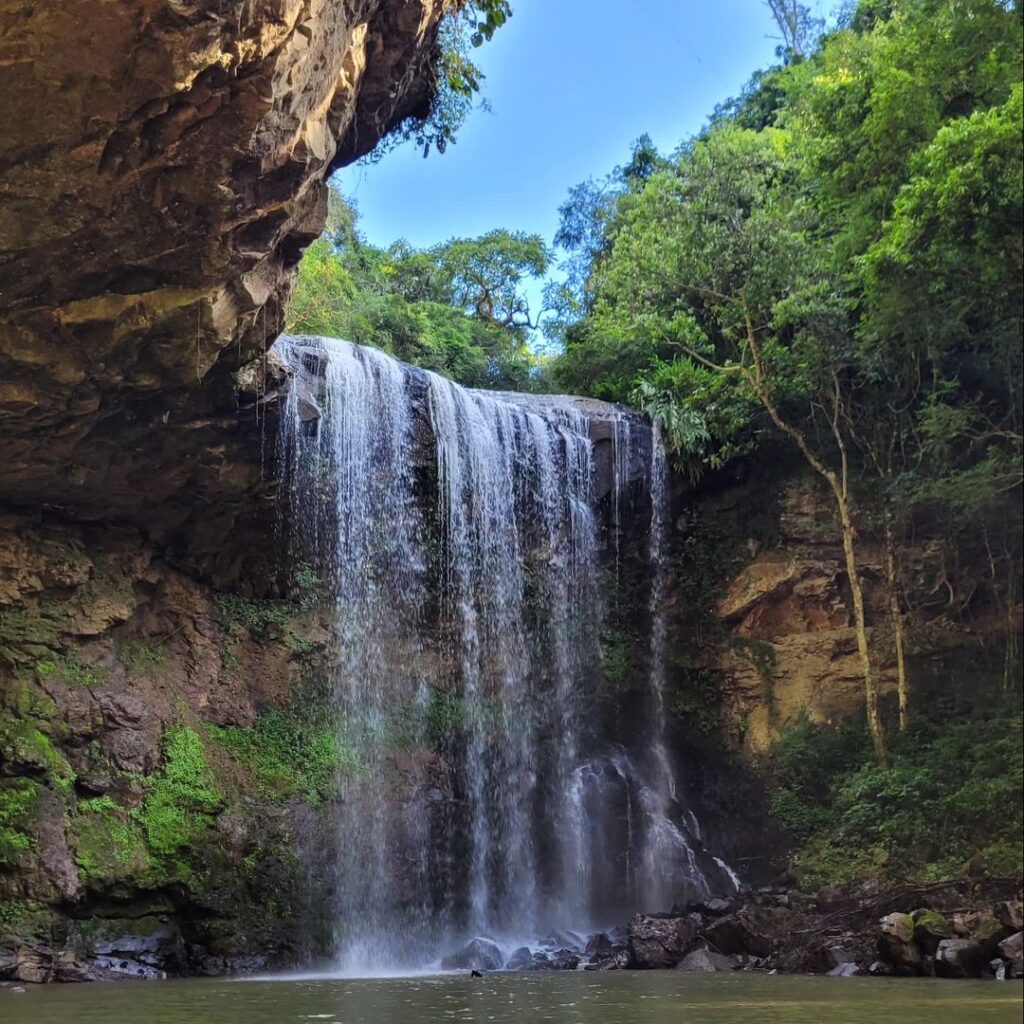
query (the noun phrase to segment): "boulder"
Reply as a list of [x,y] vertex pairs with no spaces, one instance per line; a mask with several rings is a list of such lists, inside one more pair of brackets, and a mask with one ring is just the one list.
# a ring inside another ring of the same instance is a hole
[[532,955],[532,962],[521,969],[527,970],[546,971],[574,970],[580,965],[580,956],[575,952],[563,949],[551,952],[537,952]]
[[631,957],[629,951],[625,949],[620,949],[609,956],[599,960],[588,964],[583,968],[588,971],[606,971],[628,969],[631,965]]
[[1021,956],[1024,951],[1024,931],[1019,931],[999,943],[998,948],[1000,955],[1004,958],[1011,961]]
[[711,917],[719,917],[731,913],[737,909],[737,902],[717,897],[712,897],[705,900],[690,904],[687,909],[694,912]]
[[581,961],[581,957],[577,951],[566,949],[559,949],[549,954],[549,958],[551,962],[553,969],[560,970],[576,970]]
[[879,924],[880,932],[877,942],[877,948],[881,959],[892,967],[898,974],[916,974],[921,973],[923,962],[921,951],[914,940],[915,923],[910,914],[892,913],[882,918]]
[[954,915],[952,922],[952,930],[955,937],[970,938],[981,944],[989,959],[997,954],[999,942],[1010,934],[1010,929],[1003,925],[996,915],[990,911],[983,911]]
[[585,944],[583,938],[579,935],[570,931],[560,931],[556,930],[542,938],[538,944],[543,949],[570,949],[577,952],[583,951]]
[[825,954],[826,961],[829,965],[829,973],[846,964],[857,963],[858,959],[857,954],[843,946],[831,946],[826,949]]
[[691,917],[649,915],[637,914],[631,919],[629,927],[629,949],[633,966],[642,969],[660,969],[674,967],[684,956],[696,937],[697,927]]
[[1013,932],[1020,932],[1024,927],[1024,903],[1019,900],[1007,900],[997,904],[995,908],[995,917],[1003,926]]
[[734,913],[714,920],[702,929],[701,934],[715,949],[724,954],[748,954],[760,958],[770,956],[779,940],[788,934],[791,915],[786,909],[748,905]]
[[695,949],[686,955],[674,969],[681,971],[706,973],[726,971],[736,970],[736,962],[728,956],[706,949]]
[[592,963],[609,956],[613,952],[615,947],[609,935],[603,931],[590,936],[585,946],[584,951],[590,958]]
[[475,937],[454,953],[441,960],[441,967],[445,970],[498,970],[504,965],[504,958],[500,949],[493,941],[482,937]]
[[926,909],[920,909],[912,912],[911,916],[914,923],[914,930],[913,937],[923,953],[928,956],[934,956],[939,942],[944,939],[953,937],[951,924],[944,916],[932,910]]
[[999,943],[1008,936],[1011,930],[1004,926],[994,913],[987,911],[983,911],[976,915],[972,924],[970,937],[981,945],[987,959],[997,954]]
[[1011,978],[1019,978],[1024,977],[1024,932],[1018,932],[999,943],[998,949],[1001,958],[1006,962],[1004,976]]
[[505,962],[504,966],[506,970],[513,970],[517,971],[530,969],[532,965],[532,951],[527,947],[523,946],[516,949]]
[[973,939],[959,938],[952,938],[939,941],[934,962],[936,976],[950,978],[967,978],[979,976],[986,959],[982,945]]

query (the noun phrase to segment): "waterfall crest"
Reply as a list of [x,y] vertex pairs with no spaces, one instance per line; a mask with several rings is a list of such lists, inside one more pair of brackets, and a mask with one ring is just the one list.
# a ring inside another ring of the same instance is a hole
[[[275,348],[294,374],[278,445],[288,485],[292,564],[313,566],[327,580],[335,603],[338,640],[331,694],[345,757],[337,851],[337,957],[341,969],[364,970],[427,964],[453,943],[473,934],[527,941],[555,928],[588,929],[612,923],[621,909],[665,909],[680,895],[708,895],[713,885],[695,853],[700,829],[681,805],[664,740],[664,581],[660,566],[664,530],[665,470],[660,444],[634,412],[601,406],[602,428],[612,441],[610,493],[613,551],[600,521],[593,404],[567,398],[472,391],[367,348],[327,338],[282,337]],[[601,665],[600,629],[605,612],[603,574],[620,572],[621,519],[630,467],[640,462],[651,498],[650,553],[653,571],[650,685],[636,754],[605,738],[593,707]]]

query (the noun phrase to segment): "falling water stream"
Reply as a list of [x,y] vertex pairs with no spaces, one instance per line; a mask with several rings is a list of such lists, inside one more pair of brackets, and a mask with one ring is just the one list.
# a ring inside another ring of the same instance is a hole
[[[364,347],[326,338],[283,337],[275,347],[293,373],[278,452],[288,476],[293,564],[323,577],[334,598],[338,641],[332,684],[343,768],[335,901],[337,966],[355,972],[427,965],[467,937],[485,935],[507,943],[535,941],[553,929],[588,930],[607,925],[621,908],[668,909],[675,898],[730,889],[730,870],[696,854],[701,828],[682,804],[665,740],[665,597],[666,468],[660,439],[629,410],[570,399],[473,391]],[[600,628],[605,611],[602,573],[609,562],[617,577],[626,494],[639,459],[650,498],[650,680],[641,732],[630,749],[604,741],[590,708],[601,667]],[[611,422],[613,552],[607,552],[595,491],[594,415]]]

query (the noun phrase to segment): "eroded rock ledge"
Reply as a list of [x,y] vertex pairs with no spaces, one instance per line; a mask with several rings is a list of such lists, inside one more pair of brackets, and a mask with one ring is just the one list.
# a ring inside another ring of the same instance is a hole
[[[0,149],[0,496],[20,506],[48,507],[78,519],[130,520],[163,546],[188,548],[188,557],[214,578],[238,573],[222,553],[228,530],[256,530],[259,520],[262,354],[280,330],[284,304],[302,247],[320,232],[325,214],[325,175],[369,151],[396,123],[428,110],[439,20],[447,0],[140,0],[129,5],[92,0],[62,5],[0,0],[0,76],[7,126]],[[238,371],[251,389],[239,399]]]

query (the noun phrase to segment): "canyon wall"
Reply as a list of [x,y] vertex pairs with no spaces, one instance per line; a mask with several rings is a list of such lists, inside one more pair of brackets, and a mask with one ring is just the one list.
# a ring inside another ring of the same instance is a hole
[[0,489],[4,501],[82,519],[129,521],[211,577],[228,580],[243,571],[222,541],[246,530],[255,552],[266,535],[260,459],[266,348],[279,333],[293,272],[303,247],[321,232],[326,214],[325,176],[369,151],[403,119],[427,114],[433,96],[439,20],[448,4],[440,0],[142,0],[128,4],[86,0],[68,6],[5,0],[0,4],[0,78],[7,127],[0,143]]

